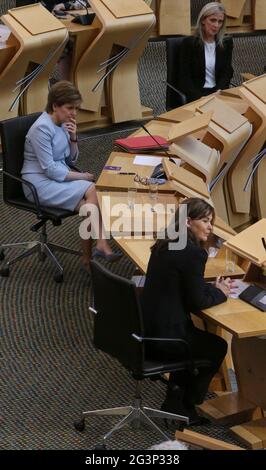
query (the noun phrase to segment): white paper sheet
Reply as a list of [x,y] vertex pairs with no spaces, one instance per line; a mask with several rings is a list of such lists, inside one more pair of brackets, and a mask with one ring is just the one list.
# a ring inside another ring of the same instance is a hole
[[133,164],[137,165],[150,166],[154,167],[155,166],[161,163],[162,159],[161,157],[157,157],[150,155],[136,155],[136,157],[134,159]]
[[[154,167],[162,162],[162,158],[165,158],[163,157],[158,157],[151,155],[136,155],[134,159],[133,164],[138,165],[146,166],[150,166]],[[181,160],[182,159],[177,158],[172,158],[179,167]]]
[[229,297],[234,299],[238,298],[241,293],[249,286],[249,284],[239,279],[234,279],[234,285],[235,285],[232,291],[229,296]]

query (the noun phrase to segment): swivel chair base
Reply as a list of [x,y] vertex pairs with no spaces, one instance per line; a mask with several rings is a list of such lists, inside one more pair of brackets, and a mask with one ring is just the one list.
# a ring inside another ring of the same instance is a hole
[[167,420],[173,420],[182,421],[189,425],[189,418],[185,416],[170,413],[147,407],[142,405],[142,399],[139,393],[139,384],[137,382],[135,398],[131,406],[128,406],[89,411],[82,412],[82,416],[80,420],[74,422],[75,429],[81,432],[85,429],[85,418],[88,416],[124,416],[107,434],[105,434],[102,439],[102,443],[97,445],[96,449],[106,449],[106,441],[112,434],[114,432],[121,429],[126,425],[131,424],[135,429],[139,429],[141,424],[147,424],[153,431],[156,430],[166,441],[170,437],[158,427],[151,418],[159,418]]
[[[47,238],[46,227],[45,221],[42,225],[42,231],[39,235],[39,240],[33,241],[5,244],[0,245],[0,261],[2,261],[5,257],[4,249],[9,248],[16,248],[25,250],[22,253],[8,261],[0,270],[0,276],[4,277],[8,277],[10,273],[10,266],[23,259],[36,253],[38,254],[40,260],[43,261],[47,257],[51,260],[56,267],[57,272],[54,276],[54,280],[59,283],[63,281],[63,267],[62,267],[54,253],[56,251],[68,253],[79,256],[82,255],[80,251],[70,249],[66,247],[48,242]],[[35,231],[34,227],[33,225],[32,230]]]

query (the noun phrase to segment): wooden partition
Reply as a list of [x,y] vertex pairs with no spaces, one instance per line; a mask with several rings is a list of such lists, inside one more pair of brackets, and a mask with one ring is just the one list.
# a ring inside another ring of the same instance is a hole
[[229,223],[226,198],[224,188],[224,183],[226,175],[242,149],[244,148],[252,133],[252,126],[247,118],[229,106],[217,97],[213,97],[207,102],[202,105],[198,108],[200,112],[209,112],[211,109],[214,113],[207,132],[202,140],[203,143],[214,147],[220,150],[220,160],[217,168],[216,175],[221,174],[220,178],[211,191],[212,198],[218,215],[225,221]]
[[[28,6],[9,10],[7,14],[1,17],[2,22],[10,28],[11,32],[6,45],[1,51],[0,56],[0,80],[1,84],[0,91],[0,120],[17,116],[20,111],[23,114],[29,114],[44,109],[47,100],[48,84],[48,79],[64,48],[65,43],[68,38],[68,33],[64,25],[39,4],[34,4]],[[24,94],[20,97],[11,109],[10,108],[15,99],[27,84],[29,85],[29,81],[25,81],[25,85],[19,83],[17,90],[14,91],[17,82],[25,77],[30,73],[37,70],[37,66],[39,71],[35,78],[25,90]]]
[[[73,17],[69,15],[66,20],[59,21],[39,3],[9,10],[7,15],[3,15],[2,21],[12,32],[8,44],[0,48],[0,70],[1,88],[0,93],[1,103],[0,120],[15,116],[19,113],[26,114],[43,110],[46,104],[48,89],[48,81],[68,39],[68,31],[72,38],[73,48],[70,78],[80,91],[83,99],[78,118],[79,129],[83,129],[152,116],[152,110],[141,105],[137,71],[138,61],[148,40],[155,22],[155,17],[149,6],[142,0],[119,0],[115,2],[108,0],[91,0],[90,4],[96,16],[92,25],[84,26],[72,22]],[[32,82],[27,81],[13,93],[17,81],[34,71],[38,66],[40,72]],[[10,107],[16,97],[25,85],[29,85],[10,112]],[[87,13],[84,9],[81,14]]]
[[[108,0],[90,0],[92,10],[97,14],[94,23],[94,33],[88,26],[89,34],[93,34],[91,42],[84,49],[84,41],[75,48],[76,59],[73,64],[72,73],[73,81],[81,92],[83,99],[81,111],[78,120],[80,127],[84,127],[88,123],[94,121],[100,123],[101,119],[109,118],[109,122],[117,123],[134,119],[140,119],[145,116],[151,116],[151,110],[141,106],[137,72],[138,61],[151,33],[155,20],[153,12],[143,0],[126,0],[113,2]],[[98,30],[95,35],[95,25]]]

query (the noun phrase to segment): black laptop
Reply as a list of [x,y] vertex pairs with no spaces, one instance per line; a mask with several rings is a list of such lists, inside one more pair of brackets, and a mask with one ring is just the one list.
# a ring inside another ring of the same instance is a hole
[[255,285],[249,285],[239,296],[239,298],[243,300],[264,312],[266,312],[266,290]]

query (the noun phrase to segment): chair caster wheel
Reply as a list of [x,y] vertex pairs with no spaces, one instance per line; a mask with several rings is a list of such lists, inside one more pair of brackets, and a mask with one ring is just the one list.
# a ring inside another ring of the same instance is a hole
[[3,261],[5,257],[5,254],[3,249],[1,250],[0,251],[0,261]]
[[94,449],[95,450],[106,450],[107,448],[105,444],[103,443],[101,444],[97,444]]
[[84,431],[85,427],[85,420],[83,417],[81,420],[77,421],[74,422],[74,426],[76,430],[80,432]]
[[61,274],[55,274],[54,277],[54,281],[58,283],[62,283],[63,281],[63,274],[59,273]]
[[4,267],[6,268],[2,268],[0,271],[0,276],[5,277],[9,277],[10,271],[9,267]]

